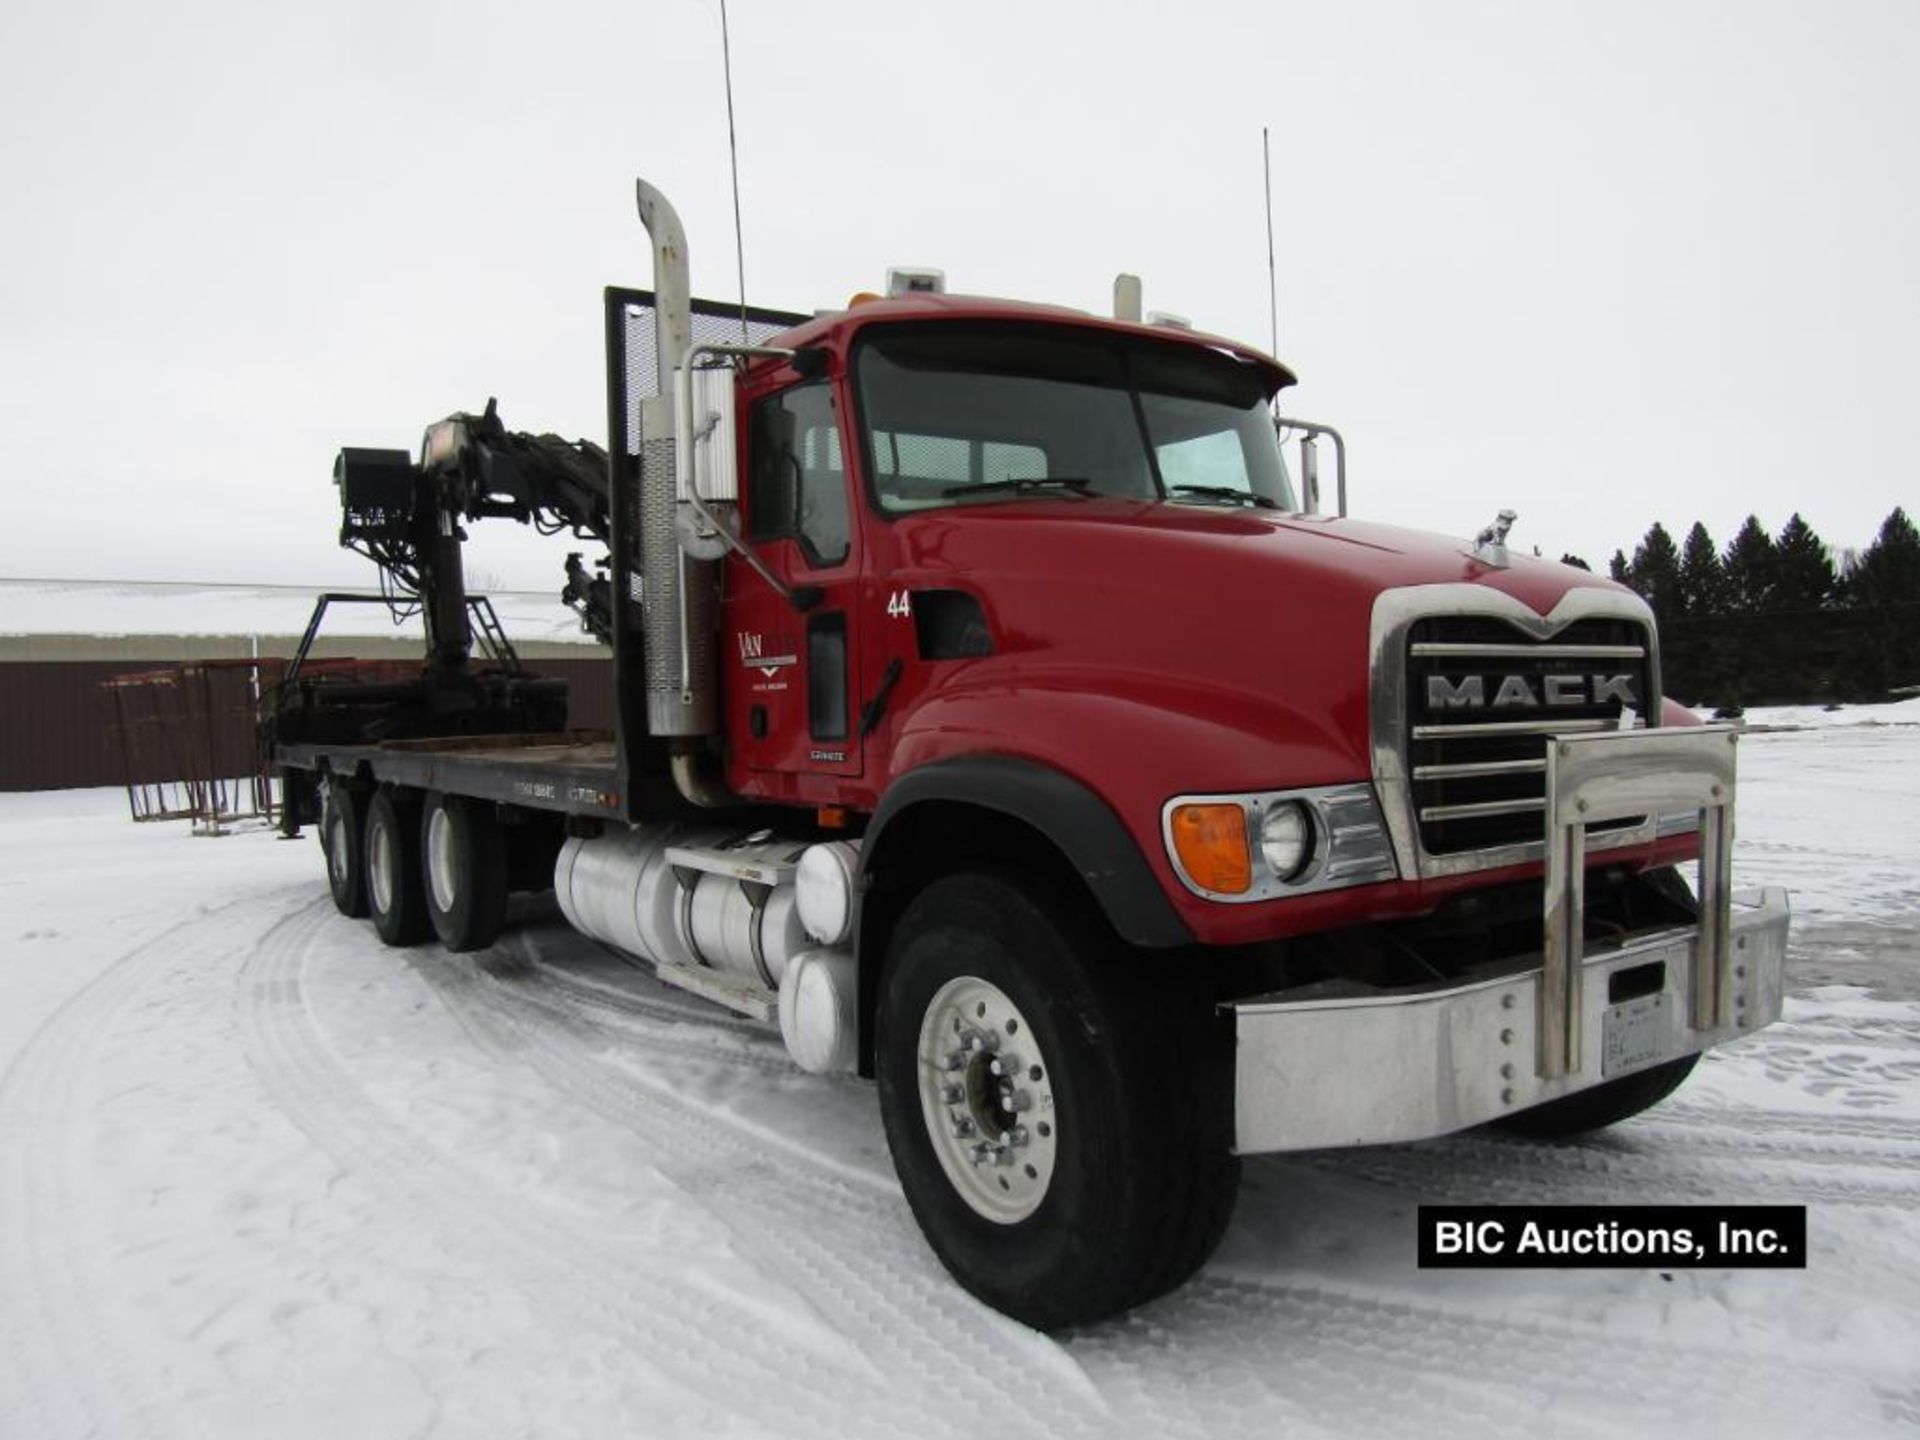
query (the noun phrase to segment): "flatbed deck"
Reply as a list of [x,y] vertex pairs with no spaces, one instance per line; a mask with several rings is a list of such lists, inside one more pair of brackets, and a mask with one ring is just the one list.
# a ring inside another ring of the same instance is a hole
[[342,774],[363,773],[378,781],[493,800],[551,812],[602,817],[624,813],[614,736],[601,730],[385,741],[377,744],[286,743],[274,747],[277,766]]

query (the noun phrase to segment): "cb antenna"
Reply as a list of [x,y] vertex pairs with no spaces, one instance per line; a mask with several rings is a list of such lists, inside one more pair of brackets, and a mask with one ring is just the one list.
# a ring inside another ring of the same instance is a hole
[[726,0],[719,0],[723,47],[723,60],[736,242],[737,271],[740,302],[740,319],[742,344],[750,344],[744,276],[744,245],[741,211],[737,146],[731,78],[730,41]]
[[1270,323],[1270,353],[1277,355],[1277,284],[1275,272],[1271,178],[1270,145],[1268,127],[1263,126],[1262,130],[1266,212],[1266,225],[1269,275]]

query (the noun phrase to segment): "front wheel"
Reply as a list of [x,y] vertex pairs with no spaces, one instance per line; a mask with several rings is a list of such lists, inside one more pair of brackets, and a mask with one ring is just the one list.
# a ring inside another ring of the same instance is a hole
[[1125,948],[1089,910],[1007,874],[985,871],[939,879],[907,906],[888,954],[876,1033],[876,1067],[882,1115],[895,1165],[913,1213],[937,1255],[964,1287],[1001,1312],[1044,1330],[1101,1319],[1173,1289],[1203,1263],[1223,1234],[1237,1189],[1238,1163],[1232,1153],[1230,1058],[1201,975],[1188,955],[1144,956]]

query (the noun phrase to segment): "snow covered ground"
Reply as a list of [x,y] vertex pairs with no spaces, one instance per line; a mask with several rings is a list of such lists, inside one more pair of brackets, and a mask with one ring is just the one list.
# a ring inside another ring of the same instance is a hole
[[[1793,886],[1797,910],[1788,1018],[1773,1031],[1713,1056],[1673,1102],[1605,1136],[1551,1148],[1481,1134],[1383,1150],[1254,1160],[1227,1243],[1195,1284],[1125,1319],[1049,1340],[983,1309],[950,1283],[920,1241],[892,1180],[870,1087],[800,1075],[772,1039],[608,959],[535,903],[492,953],[391,952],[329,905],[316,846],[253,831],[215,840],[128,822],[117,792],[0,796],[0,1436],[1008,1436],[1882,1435],[1920,1429],[1920,723],[1902,706],[1868,726],[1846,711],[1744,739],[1739,879]],[[1416,1271],[1413,1214],[1420,1201],[1805,1203],[1811,1260],[1805,1272]]]

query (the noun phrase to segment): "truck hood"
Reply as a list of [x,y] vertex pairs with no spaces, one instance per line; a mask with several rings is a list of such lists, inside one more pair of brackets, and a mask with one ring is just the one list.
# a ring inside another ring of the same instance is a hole
[[[1573,588],[1620,588],[1584,571],[1518,555],[1506,569],[1474,559],[1470,541],[1352,520],[1097,499],[1029,501],[943,510],[896,521],[899,576],[912,587],[962,589],[978,598],[994,638],[994,655],[935,681],[935,691],[958,686],[1000,693],[1055,688],[1188,715],[1248,742],[1207,745],[1206,782],[1225,789],[1282,762],[1270,750],[1277,741],[1289,747],[1288,773],[1334,783],[1368,776],[1370,632],[1374,602],[1383,591],[1432,584],[1468,584],[1497,590],[1545,616]],[[1251,765],[1233,763],[1236,748]]]
[[1585,586],[1618,589],[1611,581],[1574,568],[1517,554],[1508,568],[1494,568],[1475,558],[1466,539],[1347,519],[1177,505],[1096,500],[1031,502],[948,510],[900,521],[898,527],[908,565],[961,568],[1009,586],[1017,593],[1031,583],[1082,606],[1143,593],[1214,611],[1246,608],[1246,622],[1281,601],[1322,611],[1372,597],[1386,589],[1433,583],[1474,583],[1500,590],[1544,615],[1571,589]]

